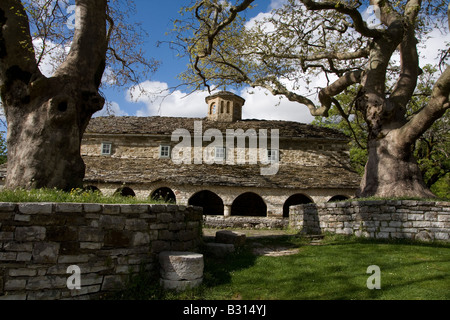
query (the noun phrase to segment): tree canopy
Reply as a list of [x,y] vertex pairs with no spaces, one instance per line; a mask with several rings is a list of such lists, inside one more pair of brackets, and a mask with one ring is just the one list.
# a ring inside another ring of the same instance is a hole
[[[378,13],[381,9],[376,5],[377,1],[360,1],[352,0],[336,1],[286,0],[284,5],[268,14],[249,20],[245,18],[245,10],[251,10],[253,5],[260,4],[257,0],[235,1],[197,0],[193,5],[183,8],[188,17],[175,23],[178,45],[183,48],[182,52],[190,58],[189,69],[179,77],[196,89],[240,86],[263,87],[275,95],[280,95],[307,106],[313,115],[326,115],[331,105],[329,100],[337,93],[360,80],[370,58],[370,49],[374,44],[373,39],[391,31],[385,26],[395,19],[404,20],[411,19],[414,26],[414,34],[420,42],[425,40],[429,32],[436,28],[445,30],[447,18],[447,5],[442,1],[383,1],[383,19],[377,27],[369,27],[362,14],[371,5]],[[388,72],[400,72],[399,61],[390,61]],[[315,86],[319,75],[325,82],[327,87],[319,89]],[[447,52],[447,48],[444,44],[442,50]],[[394,52],[388,52],[395,59]],[[402,63],[416,63],[415,60]],[[392,51],[400,50],[397,46]],[[391,82],[391,89],[396,84]],[[416,5],[418,10],[412,10]]]
[[[142,46],[148,37],[148,33],[143,29],[139,23],[131,23],[131,17],[135,14],[136,6],[133,0],[108,0],[106,12],[107,30],[107,40],[106,71],[102,82],[102,86],[124,86],[137,84],[148,78],[149,74],[155,71],[159,63],[150,57],[146,56]],[[60,64],[67,59],[75,30],[77,26],[77,16],[78,10],[74,0],[21,0],[28,16],[31,34],[36,52],[36,57],[39,67],[45,63],[47,68],[51,66],[49,73],[56,71]]]

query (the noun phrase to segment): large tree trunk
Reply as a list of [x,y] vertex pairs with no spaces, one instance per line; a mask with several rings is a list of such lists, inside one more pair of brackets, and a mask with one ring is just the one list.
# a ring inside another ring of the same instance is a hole
[[18,98],[17,92],[11,91],[5,94],[5,102],[9,107],[5,108],[8,125],[8,167],[6,187],[11,189],[18,188],[57,188],[67,190],[73,188],[82,187],[85,171],[85,166],[80,154],[80,145],[83,134],[93,113],[101,109],[105,101],[95,91],[83,89],[82,85],[68,79],[54,78],[43,78],[33,83],[33,86],[38,86],[37,96],[30,97],[31,101],[15,101],[8,99],[10,94]]
[[8,147],[8,167],[6,187],[11,189],[20,188],[52,188],[67,189],[82,187],[85,170],[85,166],[80,155],[80,144],[84,132],[92,115],[103,107],[104,100],[98,92],[105,66],[107,45],[106,26],[106,16],[107,0],[76,0],[78,19],[76,28],[68,57],[51,78],[44,77],[39,70],[36,60],[29,28],[29,20],[20,0],[0,0],[0,72],[1,96],[5,111],[8,127],[7,143]]
[[415,158],[414,158],[411,146],[406,146],[397,140],[399,139],[395,131],[393,131],[385,137],[380,139],[372,139],[368,144],[368,151],[369,155],[361,185],[357,195],[359,197],[380,197],[384,198],[397,197],[410,197],[431,198],[435,197],[426,186],[423,180],[422,174]]

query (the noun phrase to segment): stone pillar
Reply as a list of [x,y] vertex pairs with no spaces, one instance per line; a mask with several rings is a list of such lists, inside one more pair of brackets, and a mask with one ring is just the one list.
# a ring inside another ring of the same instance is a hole
[[224,216],[226,217],[230,217],[231,215],[231,205],[225,205],[224,208]]

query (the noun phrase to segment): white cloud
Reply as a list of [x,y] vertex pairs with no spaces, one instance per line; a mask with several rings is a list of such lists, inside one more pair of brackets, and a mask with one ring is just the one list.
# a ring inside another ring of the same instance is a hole
[[[169,86],[165,83],[156,81],[147,81],[140,84],[139,88],[134,87],[127,92],[127,100],[130,102],[145,103],[146,107],[135,112],[137,116],[163,116],[186,117],[205,117],[207,110],[205,99],[209,94],[206,92],[195,92],[191,94],[185,93],[179,90],[176,90],[169,95]],[[146,92],[142,94],[141,90]]]
[[[265,13],[261,12],[256,16],[252,18],[245,24],[245,28],[249,30],[255,27],[258,22],[263,22],[267,19],[271,17],[273,15],[270,13]],[[269,23],[270,22],[265,22],[263,27],[266,32],[274,31],[275,28],[274,28],[273,24]]]
[[269,6],[270,10],[275,9],[281,8],[284,5],[288,3],[288,0],[272,0]]
[[[49,77],[53,75],[53,74],[66,56],[70,50],[70,44],[64,47],[55,43],[51,41],[45,41],[45,47],[43,39],[39,38],[35,38],[33,41],[33,45],[35,49],[37,59],[40,58],[39,67],[40,70],[44,76]],[[44,54],[41,54],[43,50]]]
[[306,106],[300,104],[295,102],[291,102],[284,98],[276,97],[266,90],[262,89],[253,89],[250,93],[246,90],[241,91],[240,95],[246,100],[246,102],[243,108],[243,119],[277,120],[294,121],[305,123],[309,123],[314,120]]
[[369,5],[366,9],[366,10],[362,12],[362,17],[365,22],[366,22],[368,27],[371,28],[378,28],[382,29],[384,28],[382,24],[381,25],[380,17],[381,13],[380,12],[380,7],[377,5]]
[[99,117],[112,115],[117,116],[129,116],[129,114],[125,111],[121,109],[118,103],[114,102],[109,102],[109,105],[105,105],[103,109],[100,111],[94,114],[93,117]]
[[426,64],[430,64],[434,65],[439,62],[439,50],[447,49],[445,43],[450,43],[450,35],[448,31],[444,33],[437,29],[435,29],[428,35],[429,37],[420,44],[419,43],[418,47],[420,58],[420,66],[422,67],[426,65]]
[[[205,91],[201,92],[195,92],[189,95],[187,93],[177,90],[170,94],[162,97],[161,93],[167,92],[168,86],[165,82],[147,81],[140,84],[140,88],[150,93],[146,95],[140,93],[138,89],[134,88],[130,90],[127,95],[127,101],[137,103],[144,103],[145,107],[136,112],[136,116],[163,116],[203,118],[207,116],[207,112],[208,108],[205,99],[209,94]],[[305,106],[274,96],[267,91],[262,89],[252,89],[251,91],[244,89],[239,92],[234,92],[246,100],[243,110],[243,119],[280,120],[298,121],[299,122],[310,123],[314,118],[310,115],[309,111]]]

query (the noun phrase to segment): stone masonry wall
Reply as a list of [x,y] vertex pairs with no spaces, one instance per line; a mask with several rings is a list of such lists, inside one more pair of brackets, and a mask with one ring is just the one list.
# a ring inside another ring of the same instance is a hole
[[[148,159],[159,160],[160,145],[169,145],[172,149],[180,143],[172,142],[170,136],[163,136],[159,137],[105,135],[97,136],[94,134],[85,134],[81,148],[81,156],[108,157],[126,159]],[[284,164],[294,164],[304,166],[310,166],[319,167],[325,165],[336,165],[340,166],[349,164],[349,156],[348,145],[346,141],[329,141],[317,139],[313,140],[307,139],[300,140],[286,139],[282,138],[279,147],[280,151],[279,158],[280,162]],[[264,160],[256,149],[250,152],[249,143],[247,140],[244,148],[239,148],[235,140],[233,154],[229,148],[227,151],[227,159],[234,159],[235,163],[244,158],[246,163],[250,163],[251,159],[255,160],[255,154],[259,163],[267,160],[264,153]],[[101,155],[101,148],[102,142],[107,142],[112,144],[112,154],[107,156]],[[188,148],[182,148],[178,146],[180,153],[190,154],[194,163],[194,149],[190,147]],[[211,142],[203,142],[202,151],[203,155],[208,151],[213,152],[214,147],[210,147]],[[267,145],[270,149],[271,143],[269,138]],[[194,141],[190,144],[194,147]]]
[[208,228],[214,228],[221,229],[232,228],[255,229],[282,229],[287,227],[289,222],[287,219],[281,218],[254,217],[236,216],[229,217],[219,216],[213,216],[209,215],[204,217],[204,226]]
[[326,232],[375,238],[402,238],[424,240],[450,240],[450,202],[391,200],[382,200],[378,201],[358,201],[301,205],[290,207],[290,227],[301,231],[307,234],[320,234]]
[[[129,276],[143,270],[150,273],[159,272],[157,254],[163,251],[195,251],[201,242],[202,209],[197,207],[162,205],[118,205],[50,203],[0,203],[0,299],[25,299],[32,300],[51,299],[86,299],[98,297],[102,293],[123,289]],[[72,274],[68,272],[68,267],[76,265],[80,268],[81,290],[68,290],[67,281]]]

